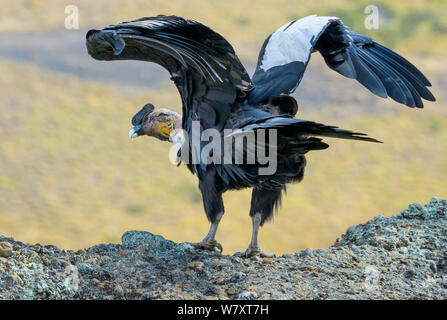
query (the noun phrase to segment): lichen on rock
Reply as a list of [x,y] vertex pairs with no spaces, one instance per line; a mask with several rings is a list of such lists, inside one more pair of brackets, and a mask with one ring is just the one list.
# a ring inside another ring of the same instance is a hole
[[186,243],[176,243],[149,232],[130,231],[122,235],[122,244],[99,244],[84,250],[62,250],[54,246],[30,245],[0,236],[0,299],[447,299],[447,201],[434,198],[427,205],[412,204],[404,211],[390,217],[378,215],[366,223],[350,227],[329,249],[309,249],[271,259],[245,259],[210,251],[201,251]]

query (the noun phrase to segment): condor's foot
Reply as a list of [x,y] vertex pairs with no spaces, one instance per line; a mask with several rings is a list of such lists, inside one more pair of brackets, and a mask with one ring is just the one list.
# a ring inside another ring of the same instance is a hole
[[217,251],[221,253],[222,253],[223,249],[222,245],[218,242],[215,240],[202,240],[201,242],[193,243],[188,243],[191,245],[196,248],[206,250]]
[[259,247],[253,247],[249,246],[246,251],[241,252],[237,252],[233,255],[240,257],[244,257],[247,258],[254,257],[271,258],[275,257],[275,253],[271,252],[266,252]]

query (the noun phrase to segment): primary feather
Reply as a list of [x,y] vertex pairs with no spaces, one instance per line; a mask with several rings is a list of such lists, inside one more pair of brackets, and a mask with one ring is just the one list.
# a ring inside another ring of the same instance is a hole
[[254,89],[250,93],[248,97],[249,102],[255,104],[263,101],[269,97],[281,94],[290,94],[296,89],[302,79],[311,55],[314,50],[320,52],[328,66],[345,77],[355,79],[373,93],[383,98],[390,97],[394,100],[410,107],[424,107],[421,98],[431,101],[435,101],[434,97],[426,87],[432,85],[421,72],[407,60],[391,50],[373,41],[370,37],[358,34],[345,26],[339,18],[333,17],[321,17],[313,15],[289,23],[279,28],[266,39],[260,53],[256,70],[253,76]]

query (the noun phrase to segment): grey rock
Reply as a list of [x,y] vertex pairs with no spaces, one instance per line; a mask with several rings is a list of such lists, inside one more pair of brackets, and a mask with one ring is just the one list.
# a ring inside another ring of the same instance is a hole
[[122,237],[122,244],[99,244],[87,249],[78,251],[62,250],[54,246],[29,245],[1,236],[2,248],[12,249],[13,255],[0,258],[0,299],[201,299],[213,297],[219,299],[447,299],[447,205],[447,201],[434,198],[427,205],[411,204],[405,211],[390,217],[379,215],[365,223],[350,227],[330,248],[314,250],[308,249],[292,254],[286,254],[274,259],[247,259],[210,251],[201,251],[186,243],[177,244],[160,236],[141,231],[128,231]]
[[170,250],[176,245],[174,242],[166,240],[166,239],[159,235],[155,235],[149,232],[141,231],[129,231],[122,235],[122,242],[123,246],[132,247],[141,245],[148,249],[155,251],[165,251]]
[[312,250],[309,248],[307,248],[301,251],[302,252],[296,253],[301,257],[305,257],[311,255],[312,255]]
[[257,299],[258,296],[256,292],[248,291],[243,291],[245,292],[241,292],[238,297],[239,300],[253,300]]
[[246,278],[246,274],[242,272],[237,272],[233,274],[228,281],[229,282],[238,282],[242,281]]

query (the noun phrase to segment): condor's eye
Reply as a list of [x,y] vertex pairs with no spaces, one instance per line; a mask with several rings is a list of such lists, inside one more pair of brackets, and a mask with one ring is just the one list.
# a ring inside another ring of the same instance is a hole
[[159,122],[165,122],[167,120],[167,116],[162,114],[162,115],[159,116],[158,119]]

